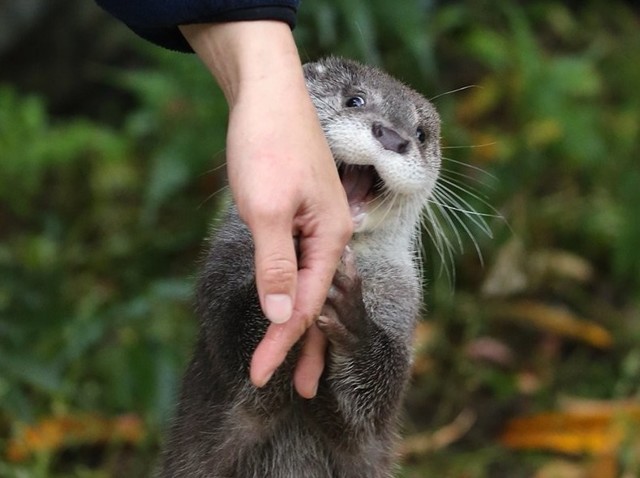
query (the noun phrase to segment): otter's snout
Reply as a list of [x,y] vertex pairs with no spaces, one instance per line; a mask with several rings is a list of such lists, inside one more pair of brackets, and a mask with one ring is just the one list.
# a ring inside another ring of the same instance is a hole
[[372,135],[380,142],[384,149],[392,151],[401,154],[405,153],[407,150],[409,145],[409,141],[402,137],[402,136],[392,129],[388,128],[377,122],[374,122],[372,126]]

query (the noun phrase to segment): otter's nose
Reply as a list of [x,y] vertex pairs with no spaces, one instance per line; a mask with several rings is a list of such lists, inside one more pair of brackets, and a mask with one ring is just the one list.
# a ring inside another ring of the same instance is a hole
[[372,134],[381,144],[386,149],[401,154],[405,153],[409,145],[409,141],[404,138],[394,130],[386,127],[379,123],[375,122],[372,126]]

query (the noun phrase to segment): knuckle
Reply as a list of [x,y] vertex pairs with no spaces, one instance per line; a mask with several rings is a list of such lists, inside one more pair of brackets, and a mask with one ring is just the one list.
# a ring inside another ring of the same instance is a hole
[[239,212],[244,221],[250,224],[269,224],[280,223],[283,218],[287,218],[291,215],[288,205],[283,205],[277,201],[263,201],[261,200],[244,206]]
[[266,258],[259,267],[259,273],[263,281],[273,286],[278,285],[289,285],[295,280],[297,272],[297,265],[290,259],[283,257],[272,257],[270,258]]

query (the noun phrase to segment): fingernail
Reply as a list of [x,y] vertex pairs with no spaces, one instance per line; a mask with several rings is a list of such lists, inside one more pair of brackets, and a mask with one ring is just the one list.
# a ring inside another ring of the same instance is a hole
[[265,314],[270,321],[277,324],[284,323],[290,319],[292,312],[292,302],[290,297],[285,294],[270,294],[265,296]]

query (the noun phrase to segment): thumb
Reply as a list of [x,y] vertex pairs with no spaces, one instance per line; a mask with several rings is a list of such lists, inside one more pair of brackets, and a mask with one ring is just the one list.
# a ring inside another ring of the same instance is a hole
[[279,324],[289,320],[292,314],[297,282],[297,262],[293,239],[290,225],[275,227],[272,223],[269,226],[256,228],[254,235],[256,279],[257,288],[262,308],[266,316],[271,322]]

